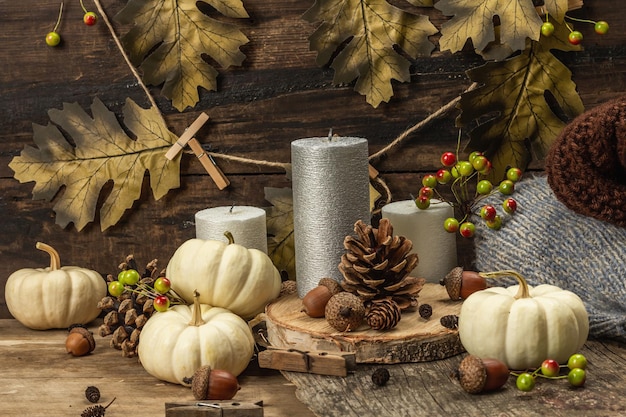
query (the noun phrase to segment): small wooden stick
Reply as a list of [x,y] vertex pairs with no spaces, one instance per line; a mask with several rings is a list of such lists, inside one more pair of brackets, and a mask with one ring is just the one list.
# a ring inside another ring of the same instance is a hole
[[194,138],[193,138],[188,141],[188,144],[207,172],[211,177],[219,189],[222,190],[227,187],[230,183],[228,179],[219,168],[212,158],[206,153],[199,142]]
[[185,131],[168,151],[165,155],[166,158],[170,160],[174,159],[179,152],[183,149],[189,140],[193,138],[193,137],[206,122],[210,117],[205,113],[201,113],[198,117]]

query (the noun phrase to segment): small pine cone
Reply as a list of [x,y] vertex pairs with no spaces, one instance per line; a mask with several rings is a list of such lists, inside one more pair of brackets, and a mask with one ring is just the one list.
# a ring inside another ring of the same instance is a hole
[[449,329],[455,330],[458,326],[458,316],[456,315],[446,315],[441,317],[440,321],[441,325]]
[[429,304],[421,304],[419,307],[419,313],[421,317],[425,319],[429,319],[432,315],[432,306]]
[[109,404],[105,406],[97,405],[86,408],[81,414],[81,417],[104,417],[106,412],[106,409],[115,401],[115,397]]
[[397,325],[401,318],[401,311],[398,305],[392,299],[384,299],[374,302],[371,306],[366,316],[366,321],[371,328],[375,330],[387,330],[391,329]]
[[85,391],[85,395],[88,400],[92,403],[96,403],[99,401],[100,397],[100,393],[99,389],[95,386],[88,386]]
[[372,374],[371,378],[373,383],[378,386],[384,386],[388,382],[390,378],[390,374],[388,370],[385,368],[377,368]]

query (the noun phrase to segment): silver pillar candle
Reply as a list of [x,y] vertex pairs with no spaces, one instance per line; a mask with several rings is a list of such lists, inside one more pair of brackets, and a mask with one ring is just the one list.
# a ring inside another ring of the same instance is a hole
[[358,219],[370,224],[369,195],[368,153],[367,140],[362,138],[329,136],[294,140],[291,145],[293,192],[293,209],[297,288],[300,298],[316,286],[321,278],[329,277],[341,282],[342,277],[338,267],[341,256],[345,251],[343,244],[345,236],[354,233],[354,224]]

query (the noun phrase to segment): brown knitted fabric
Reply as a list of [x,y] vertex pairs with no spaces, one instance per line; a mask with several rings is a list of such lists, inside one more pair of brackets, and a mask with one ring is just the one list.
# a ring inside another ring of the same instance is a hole
[[549,184],[559,201],[575,212],[626,227],[626,95],[587,111],[579,116],[564,128],[553,144],[548,154],[545,165]]

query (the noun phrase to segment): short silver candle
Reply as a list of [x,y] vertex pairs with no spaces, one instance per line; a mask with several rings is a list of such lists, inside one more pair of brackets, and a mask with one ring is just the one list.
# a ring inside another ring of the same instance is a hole
[[299,139],[292,142],[291,147],[293,190],[293,207],[297,289],[300,298],[315,287],[321,278],[328,277],[340,282],[343,278],[338,268],[342,254],[346,252],[342,243],[346,235],[354,234],[354,225],[358,219],[370,224],[369,195],[368,153],[368,141],[362,138],[329,136]]

